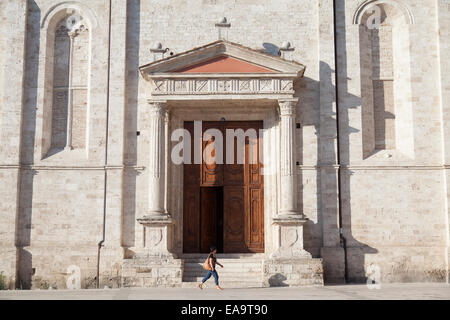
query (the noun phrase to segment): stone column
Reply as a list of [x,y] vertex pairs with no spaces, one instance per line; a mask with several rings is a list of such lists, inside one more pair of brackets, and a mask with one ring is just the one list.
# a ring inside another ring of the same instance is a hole
[[288,217],[292,216],[297,218],[303,215],[297,210],[296,181],[296,162],[295,156],[296,148],[295,133],[296,123],[295,123],[297,99],[279,101],[280,127],[280,142],[281,186],[281,201],[280,205],[279,216]]
[[73,90],[72,85],[73,79],[73,65],[74,43],[74,38],[79,34],[75,31],[73,31],[68,33],[70,41],[69,67],[69,72],[68,95],[68,100],[67,123],[67,130],[66,143],[65,150],[73,150],[72,141],[72,137],[73,115]]
[[311,255],[303,249],[303,225],[307,220],[301,212],[299,212],[297,205],[296,170],[295,151],[296,153],[295,130],[296,126],[295,121],[297,99],[279,100],[280,126],[280,162],[281,167],[280,176],[280,208],[278,214],[272,218],[274,230],[274,241],[275,251],[271,254],[270,258],[277,260],[311,257]]
[[82,24],[69,31],[68,34],[70,41],[69,66],[69,72],[68,95],[68,101],[67,124],[67,130],[66,143],[65,150],[73,150],[73,100],[73,65],[75,38],[82,32],[87,31],[86,25]]
[[166,137],[165,130],[167,111],[164,102],[149,102],[149,121],[150,134],[149,138],[150,142],[149,155],[149,164],[148,168],[149,172],[149,179],[148,196],[149,194],[148,211],[147,216],[153,216],[158,219],[163,218],[167,218],[168,214],[165,207],[165,181],[166,183],[165,170]]
[[162,101],[149,101],[148,109],[149,117],[148,128],[149,126],[149,153],[148,176],[149,181],[148,188],[148,211],[137,220],[145,227],[144,246],[145,255],[170,257],[174,256],[170,253],[172,238],[172,228],[173,221],[165,206],[165,201],[166,185],[167,181],[166,176],[167,161],[166,152],[167,146],[166,129],[168,116],[168,112],[166,108],[166,102]]

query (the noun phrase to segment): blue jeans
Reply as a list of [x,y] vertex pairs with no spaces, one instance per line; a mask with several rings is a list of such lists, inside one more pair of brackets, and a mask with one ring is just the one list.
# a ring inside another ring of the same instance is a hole
[[219,277],[216,270],[212,271],[208,271],[207,275],[203,278],[202,283],[206,282],[211,276],[211,274],[214,278],[216,286],[220,285],[219,284],[218,277],[219,279]]

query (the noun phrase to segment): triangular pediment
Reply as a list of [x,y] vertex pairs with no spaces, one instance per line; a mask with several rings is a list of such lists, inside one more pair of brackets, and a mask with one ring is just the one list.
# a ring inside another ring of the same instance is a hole
[[154,75],[169,74],[173,75],[180,74],[192,75],[197,74],[291,74],[296,78],[302,76],[306,67],[300,63],[283,59],[260,51],[245,47],[239,44],[223,40],[220,40],[215,42],[150,63],[139,68],[142,74],[148,81]]
[[215,57],[199,63],[176,70],[172,71],[178,73],[272,73],[277,71],[272,69],[271,69],[254,64],[243,60],[228,56],[224,55],[223,56]]

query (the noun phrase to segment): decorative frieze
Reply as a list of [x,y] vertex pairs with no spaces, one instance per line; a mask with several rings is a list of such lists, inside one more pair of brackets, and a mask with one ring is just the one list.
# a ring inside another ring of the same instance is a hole
[[261,78],[197,78],[193,79],[183,79],[157,78],[152,80],[151,92],[153,96],[162,95],[179,95],[224,94],[271,94],[278,93],[293,94],[293,79]]

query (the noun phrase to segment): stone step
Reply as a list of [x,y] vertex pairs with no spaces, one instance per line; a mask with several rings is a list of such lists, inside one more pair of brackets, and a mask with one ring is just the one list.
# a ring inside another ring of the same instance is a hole
[[[249,277],[242,277],[234,275],[230,275],[226,276],[219,274],[219,280],[222,281],[244,281],[242,282],[251,281],[249,282],[256,281],[262,281],[262,274],[254,275],[253,275]],[[201,282],[201,281],[204,277],[204,275],[200,276],[183,276],[183,282]],[[210,280],[214,281],[214,278],[211,276]]]
[[[221,263],[224,267],[217,266],[218,271],[219,270],[238,270],[242,271],[249,270],[262,270],[262,265],[261,263],[257,264],[249,264],[251,263],[243,264],[228,264],[224,262],[222,263]],[[184,265],[184,269],[200,270],[204,270],[203,268],[203,264],[197,263],[187,263]]]
[[[216,260],[222,264],[258,264],[262,265],[262,261],[258,259],[218,259]],[[184,261],[185,265],[191,263],[195,263],[202,264],[204,263],[206,258],[204,259],[184,259]]]
[[[221,270],[217,272],[220,274],[218,275],[237,275],[250,276],[262,274],[262,270],[252,271],[241,272],[237,271],[225,271]],[[199,275],[197,276],[205,275],[207,271],[205,270],[186,270],[186,268],[183,272],[184,275]]]
[[[243,270],[233,269],[235,270],[230,269],[224,270],[226,269],[217,269],[218,273],[221,274],[246,274],[261,273],[263,272],[262,269],[255,269]],[[207,271],[203,269],[186,269],[185,267],[184,272],[184,273],[188,273],[205,274]]]
[[[262,272],[248,272],[244,273],[232,272],[219,272],[219,277],[226,278],[230,277],[237,278],[245,279],[249,278],[251,279],[256,277],[260,277],[262,276]],[[196,272],[188,271],[184,270],[183,277],[203,277],[206,275],[206,271],[202,272]]]
[[[223,281],[221,279],[219,283],[221,287],[225,289],[230,288],[260,288],[264,287],[264,285],[262,281],[239,281]],[[181,288],[197,288],[198,291],[198,285],[201,281],[201,279],[197,282],[182,282],[181,286],[183,287]],[[213,279],[211,279],[204,283],[203,288],[206,289],[215,288],[215,284]]]
[[[256,259],[260,260],[264,259],[265,255],[266,254],[257,253],[253,253],[233,254],[225,254],[221,253],[223,254],[218,254],[216,255],[217,259]],[[205,260],[207,258],[208,254],[184,254],[180,257],[183,259],[201,259]]]

